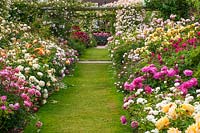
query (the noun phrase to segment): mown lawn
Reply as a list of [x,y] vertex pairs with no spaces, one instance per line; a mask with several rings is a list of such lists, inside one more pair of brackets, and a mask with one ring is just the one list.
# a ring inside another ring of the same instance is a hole
[[[73,76],[68,77],[63,80],[65,87],[58,92],[53,94],[49,99],[49,102],[41,108],[37,114],[40,119],[44,124],[41,130],[42,133],[96,133],[94,132],[103,133],[128,133],[132,130],[127,126],[121,125],[119,118],[123,114],[122,109],[122,100],[123,96],[115,91],[113,83],[114,81],[112,68],[110,64],[78,64]],[[34,125],[34,120],[31,125],[26,128],[25,133],[35,133],[36,131]],[[95,53],[90,51],[89,53]]]
[[82,56],[81,55],[81,60],[110,60],[109,55],[108,49],[101,49],[93,48],[89,48],[89,50],[88,48]]

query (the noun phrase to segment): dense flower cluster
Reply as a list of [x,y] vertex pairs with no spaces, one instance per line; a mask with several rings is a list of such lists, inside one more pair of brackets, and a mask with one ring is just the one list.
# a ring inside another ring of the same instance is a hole
[[116,18],[116,22],[115,27],[116,25],[116,31],[122,31],[126,33],[127,32],[132,32],[139,27],[140,27],[144,24],[143,23],[145,16],[145,10],[139,10],[135,9],[135,7],[131,5],[129,6],[125,6],[122,10],[118,10],[117,13]]
[[[125,92],[126,96],[124,100],[123,108],[130,113],[129,117],[122,116],[121,119],[122,124],[130,124],[134,131],[149,133],[168,132],[168,133],[181,132],[186,132],[186,133],[199,131],[198,127],[198,123],[196,119],[200,111],[199,109],[200,105],[198,101],[199,97],[199,68],[200,62],[196,60],[199,56],[199,48],[200,38],[199,34],[200,26],[198,22],[195,22],[195,18],[187,19],[182,19],[179,21],[174,21],[175,15],[171,15],[169,19],[165,21],[162,19],[153,18],[151,22],[148,24],[141,25],[140,27],[129,33],[125,32],[117,32],[115,36],[109,38],[111,56],[113,60],[113,64],[116,68],[118,73],[117,77],[118,81],[114,84],[123,92]],[[195,60],[195,62],[189,61],[191,60]]]
[[114,2],[103,5],[101,6],[106,7],[115,7],[128,6],[133,5],[131,6],[136,5],[144,5],[144,1],[142,0],[117,0],[119,1],[114,1]]
[[[22,128],[27,124],[32,113],[38,111],[40,105],[46,103],[49,96],[52,93],[59,90],[60,86],[60,80],[67,75],[68,75],[73,68],[74,63],[77,61],[77,52],[69,47],[61,45],[54,40],[45,40],[36,35],[33,35],[30,31],[29,33],[30,27],[25,24],[18,24],[4,20],[3,18],[0,18],[0,36],[1,34],[0,42],[1,46],[0,51],[0,71],[1,85],[0,98],[1,96],[0,104],[0,108],[2,111],[0,118],[1,124],[0,131],[11,131],[17,128]],[[14,117],[17,116],[17,119]],[[12,124],[10,124],[12,120]]]
[[109,36],[110,38],[111,34],[110,33],[104,32],[97,32],[93,33],[93,35],[98,45],[106,45],[108,41],[107,40]]
[[14,118],[16,114],[20,115],[21,119],[20,119],[15,123],[14,127],[20,127],[25,124],[24,121],[22,121],[20,120],[28,117],[27,116],[31,114],[31,112],[35,110],[35,108],[34,104],[36,104],[36,99],[40,98],[41,94],[39,90],[37,90],[35,86],[29,87],[28,82],[22,78],[17,75],[21,72],[18,68],[13,69],[12,67],[7,67],[4,69],[0,70],[1,89],[0,92],[0,113],[1,111],[0,119],[1,119],[0,123],[1,127],[0,130],[6,130],[10,128],[13,128],[11,124],[10,123]]
[[76,31],[72,33],[71,36],[72,39],[78,40],[85,44],[87,47],[88,43],[89,45],[90,39],[89,35],[85,32],[81,31]]

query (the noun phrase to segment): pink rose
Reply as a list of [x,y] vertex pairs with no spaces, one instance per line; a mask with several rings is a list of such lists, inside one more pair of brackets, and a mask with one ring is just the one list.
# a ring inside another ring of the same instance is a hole
[[29,89],[28,92],[30,95],[34,95],[35,93],[35,89]]
[[184,72],[183,72],[185,76],[192,76],[193,75],[193,71],[189,70],[184,70]]
[[148,72],[150,67],[148,66],[144,67],[140,70],[143,72]]
[[170,77],[172,77],[176,75],[176,71],[175,70],[171,68],[170,70],[167,70],[167,75]]
[[15,103],[13,107],[14,107],[14,110],[18,110],[20,107],[19,103]]
[[127,120],[125,116],[121,116],[120,118],[121,122],[123,125],[127,124]]
[[24,105],[27,107],[31,107],[32,106],[32,102],[28,101],[24,101]]
[[43,124],[41,121],[38,121],[36,124],[37,129],[38,128],[41,128]]
[[132,129],[133,128],[137,128],[139,124],[138,123],[137,121],[132,121],[131,124]]
[[161,71],[167,71],[168,69],[168,67],[167,66],[163,66],[161,69]]
[[7,99],[7,96],[1,96],[1,100],[4,101],[8,100]]
[[129,82],[125,82],[124,87],[125,90],[129,90],[130,86],[131,85],[127,83]]
[[200,36],[200,32],[197,32],[197,35]]
[[30,100],[29,96],[27,94],[23,93],[22,92],[21,97],[23,100]]
[[193,86],[197,86],[198,84],[198,80],[195,78],[190,79],[189,81]]
[[37,97],[41,97],[41,95],[40,91],[36,90],[35,93],[35,94]]
[[7,109],[5,105],[3,105],[2,107],[1,105],[1,110],[3,110],[3,111]]
[[152,88],[149,86],[145,86],[145,91],[147,94],[151,94],[152,92]]
[[162,76],[161,72],[158,72],[154,74],[153,78],[156,79],[160,79]]
[[131,83],[129,87],[130,92],[131,91],[135,90],[135,86],[136,88],[135,84]]

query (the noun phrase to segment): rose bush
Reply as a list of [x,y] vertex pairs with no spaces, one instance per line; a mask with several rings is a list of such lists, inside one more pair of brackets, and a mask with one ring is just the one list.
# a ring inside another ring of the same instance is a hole
[[148,133],[153,132],[185,132],[200,131],[198,127],[198,120],[196,119],[199,114],[199,104],[198,100],[200,95],[198,90],[199,84],[199,67],[200,63],[198,59],[199,55],[199,48],[200,38],[199,34],[200,26],[198,22],[195,22],[195,18],[187,19],[183,19],[179,21],[174,21],[175,15],[171,15],[171,19],[166,20],[153,18],[149,24],[142,25],[141,27],[130,33],[124,32],[119,32],[114,36],[109,38],[111,56],[113,60],[113,64],[117,71],[117,80],[116,85],[125,95],[123,108],[128,111],[130,115],[121,117],[122,124],[127,124],[133,128],[134,132],[144,132]]
[[25,24],[17,24],[6,20],[0,17],[0,36],[1,34],[0,42],[1,46],[0,53],[1,57],[0,59],[1,69],[0,73],[1,83],[0,82],[1,88],[0,94],[1,98],[0,103],[1,108],[0,115],[1,122],[0,131],[17,132],[23,130],[24,126],[26,126],[34,112],[38,111],[39,107],[47,102],[47,98],[55,91],[58,91],[61,86],[61,79],[70,73],[74,65],[77,60],[77,52],[66,45],[58,42],[53,38],[50,40],[46,40],[30,32],[31,28]]
[[96,32],[94,33],[93,34],[93,35],[97,43],[97,45],[106,45],[107,43],[108,36],[109,37],[112,35],[110,33],[104,32]]

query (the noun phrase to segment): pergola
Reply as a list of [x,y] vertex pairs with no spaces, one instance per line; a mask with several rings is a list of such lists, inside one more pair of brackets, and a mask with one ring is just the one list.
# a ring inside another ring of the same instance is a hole
[[114,2],[119,0],[83,0],[83,2],[89,2],[98,3],[98,5],[108,4],[109,3]]

